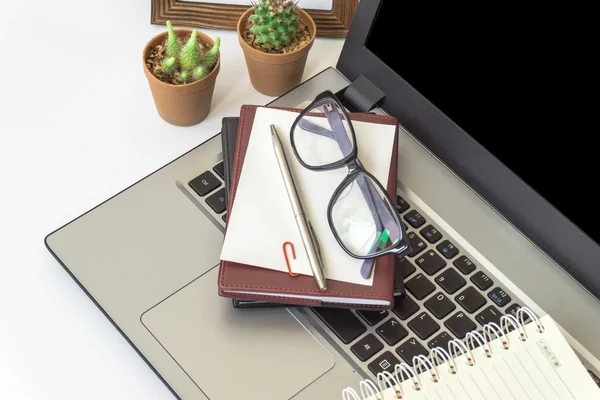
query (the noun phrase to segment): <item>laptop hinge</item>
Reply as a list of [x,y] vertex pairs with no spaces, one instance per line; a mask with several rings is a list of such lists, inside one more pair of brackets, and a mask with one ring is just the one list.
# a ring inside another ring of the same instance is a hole
[[358,78],[351,83],[344,91],[344,98],[357,112],[367,112],[377,106],[380,101],[384,98],[385,94],[365,77],[361,74]]

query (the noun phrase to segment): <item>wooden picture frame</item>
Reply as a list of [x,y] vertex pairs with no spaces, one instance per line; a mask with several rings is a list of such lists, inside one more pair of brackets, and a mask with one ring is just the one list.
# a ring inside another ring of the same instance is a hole
[[[164,25],[168,19],[175,25],[212,29],[219,29],[236,30],[236,25],[239,18],[250,6],[250,1],[247,6],[234,4],[228,5],[205,2],[196,2],[177,0],[151,0],[151,24]],[[332,10],[317,10],[305,9],[313,18],[317,27],[317,36],[332,37],[346,37],[358,5],[358,0],[332,0]]]

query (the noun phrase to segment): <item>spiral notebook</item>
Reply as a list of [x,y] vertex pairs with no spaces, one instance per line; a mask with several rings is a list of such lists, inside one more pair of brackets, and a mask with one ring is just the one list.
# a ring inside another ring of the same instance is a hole
[[[493,323],[485,325],[481,333],[475,331],[467,334],[466,339],[449,341],[448,348],[433,348],[429,357],[421,356],[413,358],[413,366],[403,363],[394,366],[390,365],[373,380],[368,379],[358,382],[358,387],[348,387],[342,391],[342,399],[347,400],[390,400],[394,399],[417,400],[485,400],[489,399],[542,400],[578,400],[600,399],[600,390],[568,343],[551,317],[546,315],[539,319],[528,308],[520,308],[516,318],[511,315],[502,316],[501,325]],[[529,316],[530,322],[523,324]]]

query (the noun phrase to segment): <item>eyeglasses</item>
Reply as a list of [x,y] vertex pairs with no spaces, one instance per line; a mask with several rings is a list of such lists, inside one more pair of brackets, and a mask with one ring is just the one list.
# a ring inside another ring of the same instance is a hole
[[[357,259],[370,259],[387,254],[405,254],[410,248],[394,205],[383,186],[373,175],[366,171],[358,158],[358,151],[355,133],[350,119],[345,109],[337,97],[331,91],[325,91],[301,112],[292,125],[290,140],[295,155],[302,166],[312,170],[330,170],[348,167],[348,173],[334,192],[328,206],[328,222],[337,241],[347,254]],[[373,262],[367,264],[363,276],[370,272]]]

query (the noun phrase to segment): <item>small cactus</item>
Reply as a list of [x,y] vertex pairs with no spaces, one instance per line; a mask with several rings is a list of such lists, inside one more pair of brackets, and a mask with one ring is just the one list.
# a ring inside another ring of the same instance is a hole
[[176,57],[169,57],[164,60],[162,65],[163,69],[167,74],[172,75],[175,73],[176,65]]
[[194,80],[198,80],[205,76],[206,74],[206,68],[203,66],[199,66],[193,71],[193,75]]
[[217,62],[218,58],[218,53],[220,45],[220,38],[216,36],[214,46],[207,52],[205,53],[204,58],[204,63],[205,68],[212,69]]
[[201,79],[211,72],[218,60],[220,43],[220,38],[216,37],[215,42],[211,49],[203,53],[198,43],[198,33],[195,29],[188,40],[184,43],[176,36],[170,20],[166,22],[168,32],[165,47],[166,56],[162,61],[162,68],[165,73],[171,77],[175,77],[181,83],[190,83]]
[[167,21],[166,23],[168,30],[168,35],[166,49],[167,57],[171,58],[172,57],[177,57],[180,51],[181,46],[177,37],[174,32],[171,21]]
[[252,25],[249,30],[255,35],[255,42],[261,44],[268,50],[273,49],[280,50],[290,43],[295,36],[299,27],[298,18],[298,13],[294,6],[295,4],[293,0],[264,0],[262,1],[256,1],[252,6],[255,12],[248,18]]

